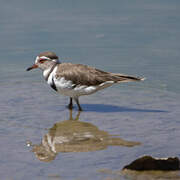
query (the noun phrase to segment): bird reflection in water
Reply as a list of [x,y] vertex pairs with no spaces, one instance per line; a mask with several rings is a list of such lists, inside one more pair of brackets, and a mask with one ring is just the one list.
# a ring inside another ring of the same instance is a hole
[[109,146],[123,146],[132,147],[136,145],[140,145],[140,143],[138,142],[127,141],[109,134],[106,132],[98,129],[98,127],[90,123],[79,121],[80,112],[79,111],[75,118],[72,117],[72,110],[70,110],[70,116],[69,120],[67,120],[55,123],[52,128],[50,128],[47,134],[45,134],[40,145],[32,145],[32,150],[40,161],[49,162],[55,159],[55,158],[59,152],[81,152],[96,151],[105,149]]

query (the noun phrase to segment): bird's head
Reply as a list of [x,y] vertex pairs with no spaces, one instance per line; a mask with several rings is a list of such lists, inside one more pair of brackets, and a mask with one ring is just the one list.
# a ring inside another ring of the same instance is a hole
[[29,71],[33,69],[38,68],[39,68],[43,70],[45,70],[54,65],[55,64],[56,64],[60,63],[58,59],[58,57],[54,52],[46,51],[48,52],[43,52],[38,55],[35,60],[35,63],[30,67],[25,70]]

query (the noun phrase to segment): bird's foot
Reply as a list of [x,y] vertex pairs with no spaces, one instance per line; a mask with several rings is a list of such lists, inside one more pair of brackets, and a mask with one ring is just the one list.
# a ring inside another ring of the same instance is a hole
[[67,108],[70,110],[74,109],[73,108],[73,106],[74,105],[71,104],[67,105]]
[[78,109],[79,111],[83,111],[83,110],[80,106]]

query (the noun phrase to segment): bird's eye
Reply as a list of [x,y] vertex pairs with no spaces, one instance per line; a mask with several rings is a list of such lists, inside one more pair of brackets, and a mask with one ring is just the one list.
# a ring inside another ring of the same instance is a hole
[[44,63],[46,60],[45,59],[41,59],[40,58],[39,63]]

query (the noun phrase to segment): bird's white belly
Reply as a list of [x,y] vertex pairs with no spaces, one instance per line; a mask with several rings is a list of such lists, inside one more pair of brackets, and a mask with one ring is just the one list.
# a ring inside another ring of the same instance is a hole
[[101,89],[103,89],[110,86],[114,83],[113,81],[109,81],[96,86],[92,86],[80,85],[75,86],[72,81],[68,80],[67,80],[63,77],[59,79],[54,79],[54,82],[56,86],[57,90],[60,94],[62,94],[66,96],[75,97],[79,97],[79,96],[92,94]]
[[97,91],[98,89],[97,87],[93,86],[88,86],[90,87],[84,86],[78,86],[80,87],[76,87],[72,89],[70,88],[61,88],[59,87],[57,88],[59,93],[64,95],[67,96],[74,97],[78,97],[84,95],[88,95],[93,93]]

